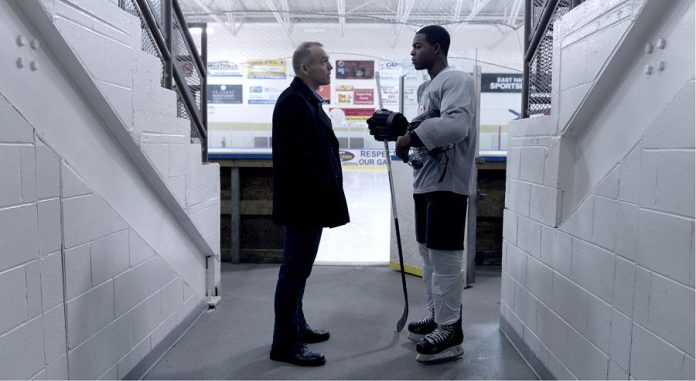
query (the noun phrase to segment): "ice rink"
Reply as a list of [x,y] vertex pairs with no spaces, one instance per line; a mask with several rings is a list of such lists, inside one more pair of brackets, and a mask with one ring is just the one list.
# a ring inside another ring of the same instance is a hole
[[324,229],[317,257],[315,263],[320,264],[370,265],[389,264],[389,255],[391,204],[387,168],[373,167],[343,167],[344,189],[346,196],[351,220],[349,224],[333,229]]

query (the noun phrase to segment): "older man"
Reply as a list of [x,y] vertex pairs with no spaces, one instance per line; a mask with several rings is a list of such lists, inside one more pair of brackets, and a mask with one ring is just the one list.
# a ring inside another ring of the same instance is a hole
[[325,363],[324,355],[309,350],[305,344],[326,341],[330,336],[328,331],[311,329],[304,316],[302,302],[306,281],[310,274],[317,252],[323,228],[341,226],[350,221],[342,183],[343,179],[338,150],[338,142],[329,119],[322,108],[323,100],[316,91],[320,86],[329,84],[332,67],[327,54],[319,42],[303,42],[293,54],[293,66],[296,76],[290,85],[279,97],[273,113],[272,149],[273,153],[273,219],[275,223],[285,226],[284,252],[275,293],[275,325],[270,359],[304,366],[319,366]]

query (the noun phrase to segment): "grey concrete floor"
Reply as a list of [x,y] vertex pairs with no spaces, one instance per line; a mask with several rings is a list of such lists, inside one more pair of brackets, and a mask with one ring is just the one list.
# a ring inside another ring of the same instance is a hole
[[[324,353],[328,359],[325,367],[305,368],[270,360],[269,355],[273,326],[273,295],[279,265],[244,264],[240,265],[223,264],[222,271],[223,292],[222,301],[214,312],[204,313],[188,332],[147,375],[145,379],[536,379],[534,374],[499,330],[500,267],[478,267],[476,282],[463,295],[464,356],[460,359],[432,365],[425,365],[415,361],[415,343],[407,339],[405,330],[397,334],[395,326],[403,311],[403,298],[399,273],[385,267],[315,266],[306,288],[304,300],[305,314],[311,326],[331,330],[331,339],[327,342],[310,345],[311,349]],[[424,311],[424,298],[421,278],[408,275],[407,279],[410,307],[409,320],[420,318]]]

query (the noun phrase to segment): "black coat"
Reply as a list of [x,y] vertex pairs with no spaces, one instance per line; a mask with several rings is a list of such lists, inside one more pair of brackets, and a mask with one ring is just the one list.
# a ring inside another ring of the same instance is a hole
[[278,97],[273,114],[272,140],[273,162],[273,221],[279,225],[295,224],[334,227],[349,223],[349,214],[343,188],[343,179],[338,149],[338,141],[333,131],[330,119],[323,110],[321,104],[307,85],[296,76],[291,85]]

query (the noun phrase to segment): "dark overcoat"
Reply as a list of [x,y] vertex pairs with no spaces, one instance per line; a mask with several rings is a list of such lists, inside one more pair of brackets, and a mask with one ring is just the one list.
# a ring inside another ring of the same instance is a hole
[[331,121],[322,108],[321,102],[314,93],[299,77],[295,77],[290,86],[279,96],[274,109],[272,122],[273,184],[273,222],[282,225],[295,224],[334,227],[349,223],[349,215],[343,187],[343,179],[338,149],[339,145],[332,127]]

